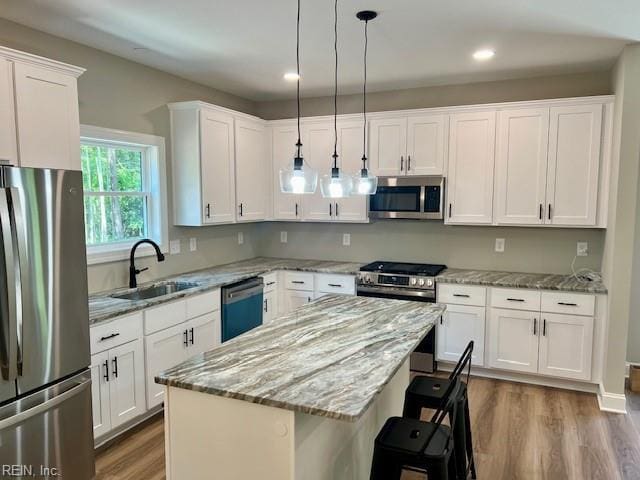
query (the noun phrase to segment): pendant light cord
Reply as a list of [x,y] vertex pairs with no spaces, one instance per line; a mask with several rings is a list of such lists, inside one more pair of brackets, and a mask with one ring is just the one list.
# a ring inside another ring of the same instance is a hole
[[363,118],[364,122],[363,129],[363,155],[362,159],[363,163],[363,168],[366,169],[366,141],[367,127],[366,104],[366,96],[367,74],[367,62],[368,40],[368,20],[365,20],[364,37],[365,37],[364,48],[364,71],[363,94]]
[[297,15],[296,48],[296,55],[297,77],[297,129],[298,137],[296,147],[297,145],[297,157],[300,157],[301,142],[300,123],[301,108],[300,107],[300,0],[297,0]]
[[338,83],[338,11],[338,0],[335,0],[334,7],[334,42],[335,64],[335,71],[334,78],[335,82],[334,89],[334,151],[333,155],[334,163],[334,168],[337,168],[337,157],[338,159],[337,150],[337,105]]

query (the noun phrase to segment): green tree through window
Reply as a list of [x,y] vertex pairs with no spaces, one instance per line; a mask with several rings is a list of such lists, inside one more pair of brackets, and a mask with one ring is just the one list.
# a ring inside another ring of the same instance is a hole
[[148,225],[147,216],[147,209],[149,193],[145,187],[145,156],[143,150],[135,147],[83,142],[81,146],[81,158],[83,175],[86,245],[96,245],[129,241],[147,236]]

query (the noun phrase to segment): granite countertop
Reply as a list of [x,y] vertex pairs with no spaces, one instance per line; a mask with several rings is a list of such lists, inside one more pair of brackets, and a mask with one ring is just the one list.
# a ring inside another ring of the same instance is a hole
[[445,307],[438,304],[352,296],[329,295],[306,305],[280,318],[277,322],[259,327],[229,341],[211,351],[196,356],[156,377],[156,383],[342,420],[355,421],[361,417],[444,311]]
[[346,274],[356,274],[363,263],[328,261],[286,259],[258,257],[253,259],[226,264],[192,272],[172,276],[162,280],[140,285],[141,288],[171,282],[178,282],[197,283],[197,287],[156,298],[135,301],[113,298],[112,295],[125,293],[131,290],[126,288],[90,295],[89,300],[90,324],[94,324],[109,320],[119,316],[138,311],[149,307],[231,284],[253,277],[274,271],[283,270],[305,271],[319,273]]
[[541,274],[495,271],[456,269],[447,269],[436,277],[437,283],[465,284],[480,285],[496,287],[517,288],[548,290],[602,294],[606,294],[607,290],[601,280],[585,281],[580,281],[572,275],[550,274]]

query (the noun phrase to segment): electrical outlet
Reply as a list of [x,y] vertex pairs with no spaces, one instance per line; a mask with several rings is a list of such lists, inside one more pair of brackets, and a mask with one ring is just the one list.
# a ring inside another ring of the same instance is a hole
[[577,250],[576,252],[577,256],[588,256],[588,242],[577,242]]
[[240,245],[244,244],[244,236],[243,232],[238,232],[238,244]]
[[197,242],[196,238],[192,238],[194,237],[190,238],[189,245],[190,251],[193,252],[197,250]]
[[280,242],[283,243],[287,243],[288,239],[287,231],[281,231],[280,234]]
[[502,253],[505,251],[505,239],[503,238],[496,238],[495,243],[495,252]]
[[342,242],[343,246],[350,246],[351,244],[351,235],[348,233],[344,233]]
[[179,238],[175,240],[171,240],[170,243],[170,254],[172,255],[179,254],[181,250],[181,246]]

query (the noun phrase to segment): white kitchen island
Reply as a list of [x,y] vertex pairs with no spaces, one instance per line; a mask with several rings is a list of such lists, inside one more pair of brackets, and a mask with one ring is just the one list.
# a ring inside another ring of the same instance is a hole
[[165,385],[165,439],[167,478],[171,480],[248,480],[363,480],[368,479],[375,436],[388,417],[401,414],[405,388],[410,383],[408,357],[443,313],[444,307],[435,304],[346,296],[329,296],[300,308],[270,325],[261,327],[194,358],[158,376],[157,381]]

